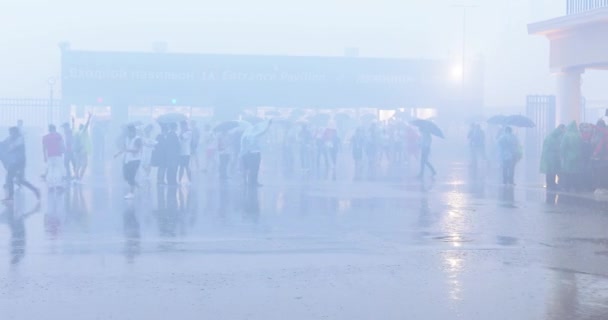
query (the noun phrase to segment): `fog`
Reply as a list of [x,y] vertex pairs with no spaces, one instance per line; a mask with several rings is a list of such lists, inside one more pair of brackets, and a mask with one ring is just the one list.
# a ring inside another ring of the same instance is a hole
[[[341,56],[346,48],[358,48],[362,57],[436,58],[460,61],[462,34],[462,10],[453,6],[462,3],[478,6],[467,10],[467,58],[483,58],[485,63],[485,104],[489,107],[504,107],[523,106],[526,94],[553,94],[555,87],[548,69],[548,40],[527,34],[526,25],[531,22],[558,16],[565,12],[565,2],[549,0],[469,1],[438,0],[426,1],[381,0],[377,1],[341,0],[330,1],[230,0],[220,2],[183,0],[167,1],[130,1],[26,0],[4,2],[0,11],[0,70],[0,97],[47,97],[46,78],[59,75],[59,51],[57,45],[60,41],[70,41],[73,49],[123,51],[151,51],[154,42],[166,42],[170,52]],[[601,75],[586,75],[585,93],[596,99],[607,98],[600,86]]]

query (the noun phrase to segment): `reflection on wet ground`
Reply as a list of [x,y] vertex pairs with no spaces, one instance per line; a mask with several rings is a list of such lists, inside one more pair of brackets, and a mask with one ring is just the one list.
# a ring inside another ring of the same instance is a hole
[[[608,203],[583,195],[545,193],[543,189],[528,185],[507,188],[479,175],[459,175],[454,171],[446,181],[327,182],[323,181],[269,183],[261,189],[244,188],[237,184],[202,183],[180,188],[148,186],[134,201],[123,201],[121,184],[106,184],[101,178],[90,185],[72,187],[63,194],[47,194],[41,206],[31,205],[32,201],[25,196],[4,207],[0,217],[0,258],[6,262],[0,266],[0,308],[7,311],[2,319],[30,319],[34,314],[31,305],[55,318],[165,319],[168,315],[184,319],[199,319],[202,313],[222,314],[219,318],[244,319],[310,319],[314,318],[393,319],[608,319]],[[160,299],[164,303],[123,313],[124,308]]]

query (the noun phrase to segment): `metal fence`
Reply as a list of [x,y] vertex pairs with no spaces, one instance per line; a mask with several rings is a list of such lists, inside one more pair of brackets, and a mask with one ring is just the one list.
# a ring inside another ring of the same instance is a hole
[[61,106],[62,104],[60,100],[36,99],[0,99],[0,127],[6,127],[15,125],[18,120],[24,120],[24,125],[28,127],[34,127],[45,128],[47,125],[56,121],[65,121],[61,116]]
[[572,14],[576,14],[589,11],[596,9],[608,7],[608,0],[567,0],[567,13],[568,15]]
[[536,95],[527,96],[527,100],[526,115],[536,123],[536,127],[526,130],[526,154],[529,158],[534,159],[540,158],[543,140],[556,126],[556,96]]

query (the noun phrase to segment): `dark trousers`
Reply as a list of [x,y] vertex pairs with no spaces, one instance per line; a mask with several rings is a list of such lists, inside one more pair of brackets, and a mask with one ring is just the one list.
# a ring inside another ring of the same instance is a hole
[[15,182],[18,184],[23,186],[30,190],[38,197],[40,196],[39,191],[37,188],[27,181],[25,180],[24,175],[25,165],[16,165],[8,168],[5,182],[5,186],[7,193],[7,198],[12,199],[14,195],[14,186]]
[[514,184],[514,172],[516,161],[514,160],[503,160],[502,166],[503,168],[503,184]]
[[244,154],[243,159],[245,182],[247,184],[253,186],[258,184],[258,180],[259,170],[261,162],[261,153],[257,152],[252,153]]
[[157,183],[160,184],[177,185],[177,180],[178,166],[179,165],[176,164],[172,165],[166,165],[160,166],[158,167],[157,178]]
[[421,177],[424,176],[425,167],[428,167],[433,175],[437,174],[436,173],[436,172],[429,160],[430,152],[430,150],[427,150],[423,149],[421,153],[421,157],[420,174],[419,174]]
[[230,154],[220,154],[219,157],[219,176],[221,180],[225,180],[228,179],[228,167],[230,160]]
[[136,187],[137,185],[136,181],[135,179],[140,165],[140,161],[132,161],[125,163],[123,166],[123,176],[124,178],[131,187]]
[[158,184],[162,184],[166,183],[166,179],[167,167],[163,165],[162,166],[158,166],[157,175],[157,182]]
[[547,189],[555,189],[557,186],[557,181],[556,183],[557,178],[557,174],[555,173],[547,173],[546,176],[546,183]]
[[178,164],[173,164],[175,165],[169,165],[166,170],[166,183],[169,185],[173,185],[171,186],[177,185],[177,178],[178,168]]

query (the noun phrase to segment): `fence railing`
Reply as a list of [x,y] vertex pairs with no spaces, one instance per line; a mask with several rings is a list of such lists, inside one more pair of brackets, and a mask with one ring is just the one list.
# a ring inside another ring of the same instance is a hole
[[608,0],[567,0],[567,13],[568,15],[581,13],[601,8],[608,7]]
[[24,120],[24,125],[31,127],[38,127],[45,128],[51,123],[63,120],[64,121],[68,121],[61,118],[61,107],[62,103],[60,100],[36,99],[14,99],[0,98],[0,126],[3,127],[15,125],[18,120]]

